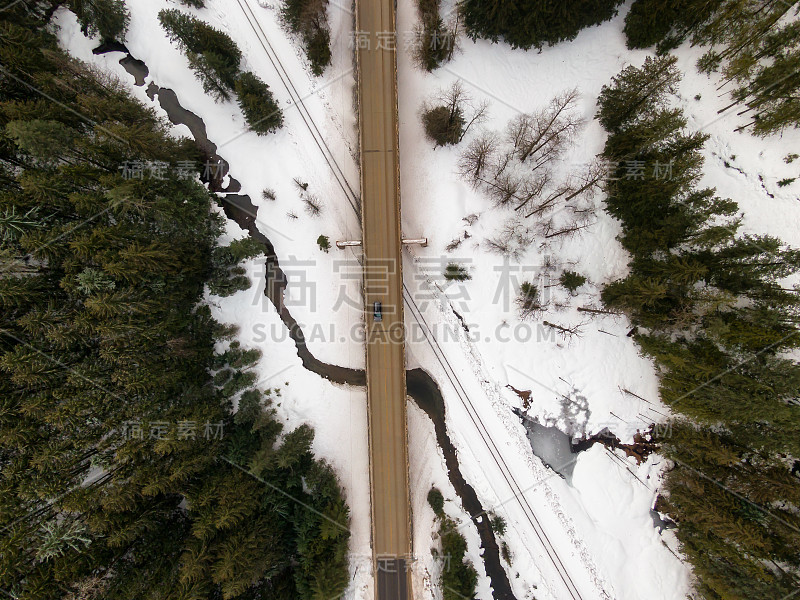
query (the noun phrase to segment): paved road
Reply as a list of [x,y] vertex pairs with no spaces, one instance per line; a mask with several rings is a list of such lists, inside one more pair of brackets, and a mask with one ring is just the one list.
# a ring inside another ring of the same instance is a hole
[[[406,411],[405,353],[403,330],[400,215],[396,75],[396,53],[386,45],[395,31],[394,0],[356,0],[357,32],[364,32],[357,37],[359,76],[359,116],[360,124],[362,212],[367,339],[366,350],[371,482],[372,536],[377,596],[379,600],[405,600],[410,597],[410,571],[405,560],[410,554],[411,527],[409,506]],[[383,320],[375,322],[372,308],[375,301],[382,302]]]

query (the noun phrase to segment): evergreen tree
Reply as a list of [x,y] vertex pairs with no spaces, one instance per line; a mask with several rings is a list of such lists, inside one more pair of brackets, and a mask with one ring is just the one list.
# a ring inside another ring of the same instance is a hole
[[586,283],[586,277],[574,271],[565,270],[562,274],[559,279],[560,284],[568,290],[569,290],[571,294],[574,294],[576,290]]
[[660,53],[673,48],[689,37],[694,45],[704,44],[712,46],[697,63],[700,70],[708,72],[721,70],[726,82],[735,81],[739,85],[732,90],[733,103],[726,108],[739,104],[747,107],[740,112],[747,120],[738,129],[751,128],[755,134],[764,136],[779,132],[788,127],[797,127],[800,119],[797,91],[800,79],[797,75],[800,58],[800,22],[786,18],[798,3],[755,0],[682,0],[667,3],[650,0],[635,0],[626,19],[625,31],[629,48],[642,48],[657,44]]
[[600,1],[578,0],[561,1],[551,0],[498,0],[491,2],[484,2],[480,0],[466,0],[461,7],[468,33],[474,39],[479,37],[489,39],[495,42],[501,39],[515,48],[528,49],[532,47],[541,48],[544,44],[553,45],[562,41],[574,39],[582,29],[607,21],[615,15],[619,0],[604,0]]
[[427,136],[439,146],[450,145],[458,143],[461,139],[463,130],[466,123],[462,110],[459,106],[452,107],[444,106],[437,106],[429,109],[423,114],[422,121]]
[[123,41],[130,19],[130,15],[123,0],[69,0],[69,7],[76,15],[81,26],[82,33],[92,35],[98,34],[106,41]]
[[[198,152],[189,142],[168,136],[169,126],[129,96],[119,83],[98,79],[91,69],[63,54],[49,28],[47,11],[26,10],[18,4],[0,12],[0,56],[11,77],[0,77],[0,369],[0,527],[0,589],[30,599],[228,598],[246,600],[273,594],[310,599],[311,574],[325,571],[330,581],[347,581],[348,510],[334,472],[310,453],[310,428],[287,433],[279,445],[282,428],[264,395],[252,388],[257,375],[249,369],[260,353],[234,345],[217,355],[214,346],[233,336],[233,331],[214,322],[202,299],[210,275],[220,283],[240,276],[239,261],[264,251],[257,242],[240,240],[218,250],[221,221],[211,210],[215,198],[197,180],[170,175],[146,181],[126,180],[118,168],[123,161],[197,161]],[[343,522],[335,534],[322,528],[308,505]],[[92,123],[62,107],[77,106],[93,115]],[[274,490],[287,490],[303,504],[293,504]],[[245,472],[258,462],[260,480]],[[223,371],[226,379],[216,386],[212,373]],[[191,435],[180,429],[194,423]],[[241,413],[232,413],[238,397]]]
[[[599,118],[610,134],[604,156],[620,164],[607,187],[607,210],[621,221],[623,246],[631,252],[630,275],[604,287],[603,302],[627,312],[635,324],[648,329],[635,337],[643,352],[654,359],[659,372],[661,399],[686,420],[673,422],[673,435],[661,440],[675,467],[667,473],[659,507],[678,523],[678,539],[697,576],[696,592],[703,598],[770,598],[797,585],[791,574],[799,566],[797,516],[785,508],[796,505],[798,487],[785,457],[800,454],[800,422],[797,418],[796,399],[800,383],[800,364],[778,354],[798,347],[798,295],[780,286],[781,280],[800,271],[800,254],[773,237],[740,235],[736,203],[716,197],[712,189],[698,189],[705,136],[686,132],[682,111],[669,108],[669,90],[677,79],[673,60],[662,56],[639,69],[627,68],[601,92]],[[670,164],[669,178],[659,178],[654,172],[626,178],[623,162],[633,160],[645,165]]]
[[671,2],[662,2],[651,0],[635,0],[626,16],[624,30],[628,49],[645,48],[658,44],[661,51],[675,47],[694,27],[704,23],[723,4],[724,0],[679,0]]
[[437,68],[441,64],[447,61],[452,54],[455,42],[453,32],[449,31],[440,15],[440,0],[417,0],[417,6],[421,23],[414,52],[416,61],[420,67],[430,72]]
[[439,531],[442,547],[442,555],[447,557],[448,563],[441,573],[441,581],[443,598],[447,600],[474,599],[477,585],[477,573],[471,562],[465,558],[467,546],[466,539],[458,530],[454,521],[443,515],[440,519],[440,527]]
[[796,504],[798,500],[798,487],[784,464],[764,456],[753,456],[737,436],[708,429],[699,429],[682,422],[673,422],[671,436],[665,440],[664,449],[668,457],[677,462],[667,481],[665,491],[659,501],[659,509],[680,518],[677,532],[683,551],[691,560],[699,580],[698,591],[705,597],[757,598],[766,599],[791,593],[797,583],[786,570],[777,566],[797,561],[796,550],[800,537],[797,531],[800,520],[782,504],[787,501]]
[[200,79],[204,91],[218,101],[231,100],[231,90],[234,89],[238,69],[226,64],[226,60],[219,55],[209,52],[198,53],[186,52],[190,67]]
[[322,74],[331,61],[330,41],[330,33],[327,20],[327,0],[283,0],[282,14],[293,33],[298,34],[302,37],[305,52],[311,64],[312,73],[318,76]]
[[440,490],[436,487],[432,487],[427,496],[427,500],[435,514],[438,518],[444,514],[443,508],[444,506],[444,499],[442,494]]
[[251,130],[256,131],[260,136],[274,131],[282,126],[283,118],[280,108],[274,99],[267,85],[250,72],[244,72],[239,75],[236,81],[235,88],[239,105]]
[[676,67],[677,58],[672,56],[654,57],[648,56],[641,68],[630,66],[614,77],[611,84],[603,87],[598,101],[599,109],[597,118],[607,131],[615,133],[624,125],[637,122],[637,118],[646,118],[652,115],[656,108],[660,107],[667,96],[674,91],[681,76]]
[[162,9],[159,13],[159,21],[172,41],[177,43],[185,52],[191,67],[199,77],[206,92],[212,94],[217,100],[226,100],[230,98],[230,92],[235,89],[241,58],[241,52],[232,39],[226,34],[187,14],[175,9]]

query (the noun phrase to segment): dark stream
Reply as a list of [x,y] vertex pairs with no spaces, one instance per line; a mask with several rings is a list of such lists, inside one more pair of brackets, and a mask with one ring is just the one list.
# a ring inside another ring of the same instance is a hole
[[445,426],[445,406],[440,389],[431,376],[422,369],[407,370],[407,392],[433,422],[437,442],[443,452],[450,482],[461,499],[464,509],[468,512],[480,535],[484,565],[492,584],[494,599],[512,600],[515,598],[505,571],[501,563],[499,547],[489,522],[489,518],[482,506],[475,491],[464,479],[459,466],[456,450],[450,439]]
[[[182,124],[188,127],[204,159],[209,163],[219,165],[210,178],[207,172],[201,178],[212,191],[226,194],[222,199],[224,213],[264,246],[266,265],[265,294],[275,307],[288,330],[304,368],[338,384],[366,386],[366,371],[329,364],[318,360],[307,347],[302,329],[284,304],[283,298],[287,280],[281,268],[272,243],[257,227],[257,210],[248,195],[238,194],[241,189],[240,183],[231,177],[228,185],[223,188],[222,181],[228,173],[228,165],[217,153],[217,146],[209,140],[204,122],[199,116],[182,107],[174,91],[151,82],[146,91],[151,100],[157,98],[172,124]],[[477,494],[461,475],[456,451],[446,431],[444,401],[438,385],[428,373],[421,369],[407,370],[407,393],[433,422],[437,441],[444,455],[450,481],[478,530],[485,570],[493,588],[493,597],[497,600],[515,600],[507,575],[501,561],[499,546]],[[137,86],[143,86],[149,71],[145,63],[131,56],[124,44],[108,43],[95,48],[94,53],[122,52],[126,55],[119,62],[134,79]]]

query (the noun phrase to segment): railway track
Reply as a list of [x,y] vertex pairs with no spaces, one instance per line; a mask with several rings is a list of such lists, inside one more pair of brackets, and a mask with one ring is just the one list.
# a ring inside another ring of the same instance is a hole
[[360,221],[360,200],[350,185],[304,103],[303,98],[297,90],[269,40],[260,25],[255,15],[246,0],[236,0],[269,60],[275,69],[290,97],[291,102],[297,109],[306,126],[309,130],[316,144],[332,171],[338,183]]
[[[417,321],[422,325],[427,340],[441,366],[484,443],[489,450],[493,460],[515,498],[522,507],[527,519],[568,592],[570,597],[574,600],[581,600],[582,596],[556,551],[530,505],[524,496],[525,491],[521,489],[495,444],[491,436],[480,419],[467,393],[435,337],[428,335],[429,327],[424,316],[415,303],[409,303],[409,308]],[[404,283],[404,291],[409,295]]]
[[[551,541],[524,495],[524,491],[516,480],[491,436],[481,420],[470,398],[436,338],[431,334],[427,321],[404,281],[403,286],[403,298],[416,322],[420,325],[428,343],[465,410],[515,499],[523,510],[526,518],[568,594],[571,600],[583,600],[579,590],[572,579],[566,566],[556,551]],[[288,93],[315,142],[346,198],[359,220],[361,216],[360,199],[347,180],[343,172],[304,103],[300,95],[246,0],[236,0]]]

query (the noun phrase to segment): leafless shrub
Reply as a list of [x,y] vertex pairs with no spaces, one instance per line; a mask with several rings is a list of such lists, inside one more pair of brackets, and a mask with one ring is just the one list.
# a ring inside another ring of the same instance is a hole
[[288,217],[291,221],[292,220],[298,219],[298,215],[294,212],[292,211],[290,211],[286,213],[287,219]]
[[68,593],[63,597],[67,600],[85,600],[95,598],[103,598],[106,590],[110,587],[110,579],[97,575],[93,575],[83,579],[78,582],[71,585],[71,589],[63,589]]
[[562,312],[569,308],[570,304],[568,299],[557,299],[552,302],[552,309],[556,312]]
[[465,221],[468,226],[472,226],[479,219],[479,215],[474,213],[466,216],[461,220]]
[[444,249],[448,252],[452,252],[459,248],[462,244],[467,238],[459,236],[450,241]]
[[302,196],[302,200],[305,206],[305,210],[308,215],[312,217],[316,217],[320,215],[322,211],[322,205],[320,200],[315,195],[311,194],[306,194]]
[[309,183],[304,182],[298,177],[294,177],[293,180],[295,184],[299,189],[303,191],[307,191]]
[[274,190],[270,188],[265,188],[262,192],[262,197],[264,200],[275,201],[276,199],[276,194]]
[[553,254],[547,253],[542,255],[541,269],[542,273],[548,275],[559,268],[558,262],[557,261]]
[[583,333],[583,329],[588,322],[583,322],[576,325],[561,326],[547,321],[543,321],[543,325],[556,331],[557,334],[564,339],[569,340],[576,336],[581,337]]

